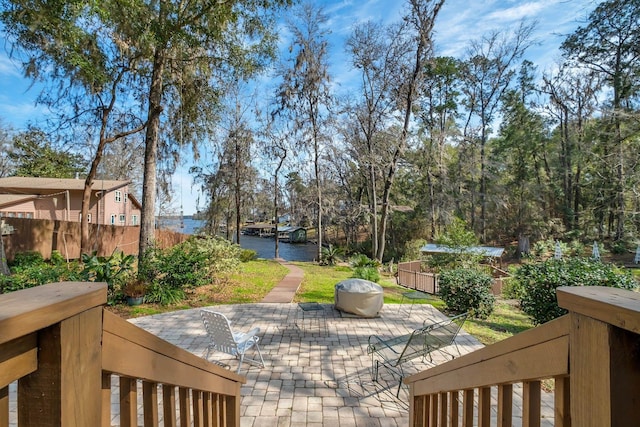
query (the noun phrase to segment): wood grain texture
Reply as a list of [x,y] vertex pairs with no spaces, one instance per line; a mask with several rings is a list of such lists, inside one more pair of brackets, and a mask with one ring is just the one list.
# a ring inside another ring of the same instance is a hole
[[513,401],[513,386],[510,384],[502,384],[498,386],[498,394],[497,415],[498,427],[512,427]]
[[39,351],[38,356],[38,370],[19,380],[18,395],[18,416],[22,426],[76,426],[99,425],[101,421],[101,376],[100,341],[102,326],[102,307],[95,307],[38,332]]
[[20,337],[0,345],[0,388],[3,388],[13,382],[33,372],[37,369],[37,334],[33,333],[22,337]]
[[[508,354],[563,337],[568,337],[569,331],[569,316],[564,316],[547,323],[520,333],[502,341],[475,351],[460,357],[441,365],[436,366],[424,371],[405,378],[404,383],[409,384],[425,379],[434,377],[463,368],[476,365],[497,357]],[[491,383],[496,385],[500,381],[495,381]]]
[[54,283],[0,295],[0,305],[2,309],[0,313],[0,344],[48,327],[89,309],[107,304],[107,284],[90,282],[64,282],[62,283]]
[[561,287],[557,289],[558,304],[571,312],[579,313],[584,315],[635,333],[640,335],[640,293],[616,288],[593,286],[586,287]]

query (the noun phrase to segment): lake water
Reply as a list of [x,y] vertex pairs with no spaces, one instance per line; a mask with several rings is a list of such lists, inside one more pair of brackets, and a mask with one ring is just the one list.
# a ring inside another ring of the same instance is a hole
[[[310,243],[299,243],[295,244],[279,242],[279,254],[280,258],[290,261],[312,261],[317,259],[317,245]],[[275,240],[272,238],[265,238],[254,236],[242,235],[240,239],[240,246],[246,249],[256,250],[259,258],[273,259],[275,254]],[[193,217],[185,216],[182,222],[183,228],[178,228],[175,230],[187,234],[194,234],[198,232],[198,229],[204,225],[204,221],[191,218]]]

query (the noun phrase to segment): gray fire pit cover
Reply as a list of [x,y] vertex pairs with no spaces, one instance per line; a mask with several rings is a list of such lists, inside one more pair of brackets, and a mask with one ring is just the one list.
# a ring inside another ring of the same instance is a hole
[[335,308],[344,312],[355,314],[364,317],[376,317],[383,306],[383,290],[381,286],[373,282],[362,279],[353,278],[342,281],[335,285]]

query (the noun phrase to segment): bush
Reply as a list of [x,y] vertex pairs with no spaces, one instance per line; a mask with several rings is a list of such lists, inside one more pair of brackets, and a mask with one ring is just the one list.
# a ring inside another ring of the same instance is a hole
[[442,272],[439,278],[439,295],[449,309],[457,313],[470,312],[471,316],[483,319],[488,317],[493,311],[495,298],[491,292],[492,280],[491,276],[473,269],[459,268]]
[[239,246],[219,237],[211,236],[192,236],[187,240],[171,248],[164,250],[153,248],[146,253],[139,271],[139,276],[163,288],[183,289],[199,287],[210,283],[217,274],[226,273],[236,270],[240,263],[241,250]]
[[322,256],[321,265],[333,266],[340,260],[343,255],[343,252],[342,248],[329,244],[328,247],[322,247],[321,252]]
[[372,267],[368,267],[357,267],[353,269],[353,277],[362,279],[377,283],[380,279],[380,275],[377,268]]
[[257,253],[255,250],[247,249],[242,249],[240,255],[240,260],[243,264],[244,263],[257,259]]
[[14,271],[19,271],[20,269],[32,267],[38,265],[44,265],[45,263],[43,256],[38,252],[24,252],[22,253],[16,253],[13,260],[10,264],[11,267],[13,267]]
[[541,324],[549,321],[568,313],[557,305],[556,288],[560,286],[604,286],[628,289],[635,289],[638,285],[631,274],[618,272],[613,265],[604,263],[588,258],[567,258],[558,260],[551,259],[541,262],[524,265],[517,270],[515,278],[522,292],[520,303],[523,311],[532,318],[535,324]]
[[365,267],[371,267],[376,268],[380,267],[380,263],[376,260],[373,260],[364,254],[355,254],[349,261],[352,268]]
[[78,264],[76,263],[49,264],[43,260],[40,254],[32,256],[18,257],[18,263],[11,268],[12,274],[11,276],[0,275],[0,294],[29,288],[51,283],[66,281],[83,281],[84,277]]

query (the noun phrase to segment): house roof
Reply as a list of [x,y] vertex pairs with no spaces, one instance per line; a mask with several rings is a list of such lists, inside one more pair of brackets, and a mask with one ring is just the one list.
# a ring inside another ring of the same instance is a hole
[[20,203],[37,198],[37,195],[29,194],[0,194],[0,208],[10,205],[14,205]]
[[[42,178],[38,177],[6,177],[0,179],[0,191],[19,194],[27,192],[32,193],[39,193],[38,189],[45,192],[52,191],[77,190],[83,190],[85,181],[82,179]],[[111,191],[125,186],[131,183],[131,181],[119,180],[94,180],[92,191]]]
[[457,249],[459,248],[453,248],[445,245],[433,244],[427,244],[420,249],[421,252],[432,253],[466,253],[484,255],[482,256],[497,258],[501,257],[504,251],[504,248],[493,247],[485,246],[473,246]]
[[298,226],[285,226],[283,227],[279,227],[278,230],[280,232],[293,232],[301,229],[306,230],[304,227]]

